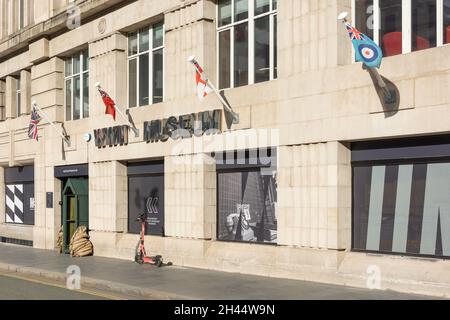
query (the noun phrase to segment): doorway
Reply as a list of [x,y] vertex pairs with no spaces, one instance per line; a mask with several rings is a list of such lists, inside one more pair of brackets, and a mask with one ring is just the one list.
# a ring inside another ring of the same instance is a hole
[[64,185],[62,196],[62,201],[63,215],[62,219],[63,223],[63,238],[64,252],[69,253],[70,240],[77,229],[81,226],[89,227],[89,219],[88,184],[88,178],[69,178]]

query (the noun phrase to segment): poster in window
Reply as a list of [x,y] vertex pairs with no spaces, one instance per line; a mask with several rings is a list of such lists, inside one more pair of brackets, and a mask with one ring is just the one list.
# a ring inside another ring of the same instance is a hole
[[129,193],[128,197],[129,213],[128,229],[130,233],[134,233],[136,234],[141,232],[141,223],[137,219],[143,214],[147,215],[146,235],[153,235],[164,236],[164,175],[150,175],[148,176],[137,176],[129,177]]
[[5,203],[6,223],[32,225],[34,225],[34,183],[23,183],[21,184],[7,184],[5,190]]
[[223,172],[218,174],[218,240],[277,244],[277,223],[276,208],[277,196],[276,175],[262,175],[260,169],[256,169],[253,171],[245,171]]

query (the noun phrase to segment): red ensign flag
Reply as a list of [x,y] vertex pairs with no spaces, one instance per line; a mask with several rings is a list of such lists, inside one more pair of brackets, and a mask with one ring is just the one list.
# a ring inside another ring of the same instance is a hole
[[106,114],[110,114],[113,118],[115,122],[116,119],[116,114],[115,103],[112,99],[106,92],[99,88],[99,92],[106,107],[105,115]]

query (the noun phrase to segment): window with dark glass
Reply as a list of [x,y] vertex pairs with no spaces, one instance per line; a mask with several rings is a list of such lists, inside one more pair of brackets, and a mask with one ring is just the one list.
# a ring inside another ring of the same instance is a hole
[[277,78],[277,37],[276,33],[277,13],[277,2],[273,0],[219,0],[218,5],[218,79],[220,89],[232,87],[237,87],[269,80]]
[[407,2],[400,0],[354,0],[354,15],[356,27],[362,32],[380,44],[385,57],[427,49],[446,44],[450,42],[450,0],[412,0]]
[[365,34],[372,39],[374,39],[374,7],[373,0],[355,0],[355,19],[356,28],[360,31]]
[[35,221],[35,206],[34,183],[34,166],[26,166],[24,167],[14,167],[5,169],[5,177],[4,181],[5,191],[5,222],[9,224],[30,225],[34,225]]
[[164,75],[163,71],[164,59],[164,23],[159,23],[147,28],[142,29],[137,32],[130,34],[128,38],[128,104],[129,108],[140,106],[144,106],[156,103],[162,102],[164,93],[163,89]]
[[379,0],[380,8],[380,17],[381,21],[380,26],[380,42],[384,57],[385,56],[391,56],[395,55],[402,54],[402,7],[402,0]]
[[66,121],[77,120],[89,117],[89,55],[87,50],[86,50],[66,59],[65,64],[65,99]]
[[141,231],[141,223],[137,220],[141,215],[146,214],[145,235],[165,236],[164,217],[164,166],[164,162],[143,162],[141,163],[129,163],[128,168],[128,232],[134,234],[139,234]]
[[[276,165],[270,168],[265,166],[269,162],[260,158],[262,154],[260,150],[253,155],[247,151],[245,154],[231,153],[220,154],[216,155],[217,163],[217,193],[218,197],[217,214],[217,236],[219,240],[229,241],[263,243],[272,244],[277,244],[277,215],[276,210],[277,192]],[[268,155],[271,151],[263,153]]]
[[[393,148],[385,149],[378,147],[367,152],[367,158],[360,162],[353,162],[353,249],[363,251],[443,257],[450,257],[450,144],[420,145],[415,146],[409,140],[408,143],[400,145],[398,151]],[[392,155],[398,155],[399,159],[408,155],[415,155],[410,159],[395,160]],[[371,157],[378,160],[370,161]],[[445,154],[447,159],[442,159]]]
[[412,10],[412,51],[417,51],[437,46],[437,19],[436,0],[411,0]]

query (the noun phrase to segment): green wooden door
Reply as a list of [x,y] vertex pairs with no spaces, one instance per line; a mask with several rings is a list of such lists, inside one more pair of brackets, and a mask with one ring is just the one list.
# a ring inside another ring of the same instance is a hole
[[64,251],[69,254],[70,241],[76,229],[81,226],[85,226],[89,228],[89,218],[88,187],[88,179],[84,178],[76,178],[68,179],[63,190],[63,221],[64,243]]

